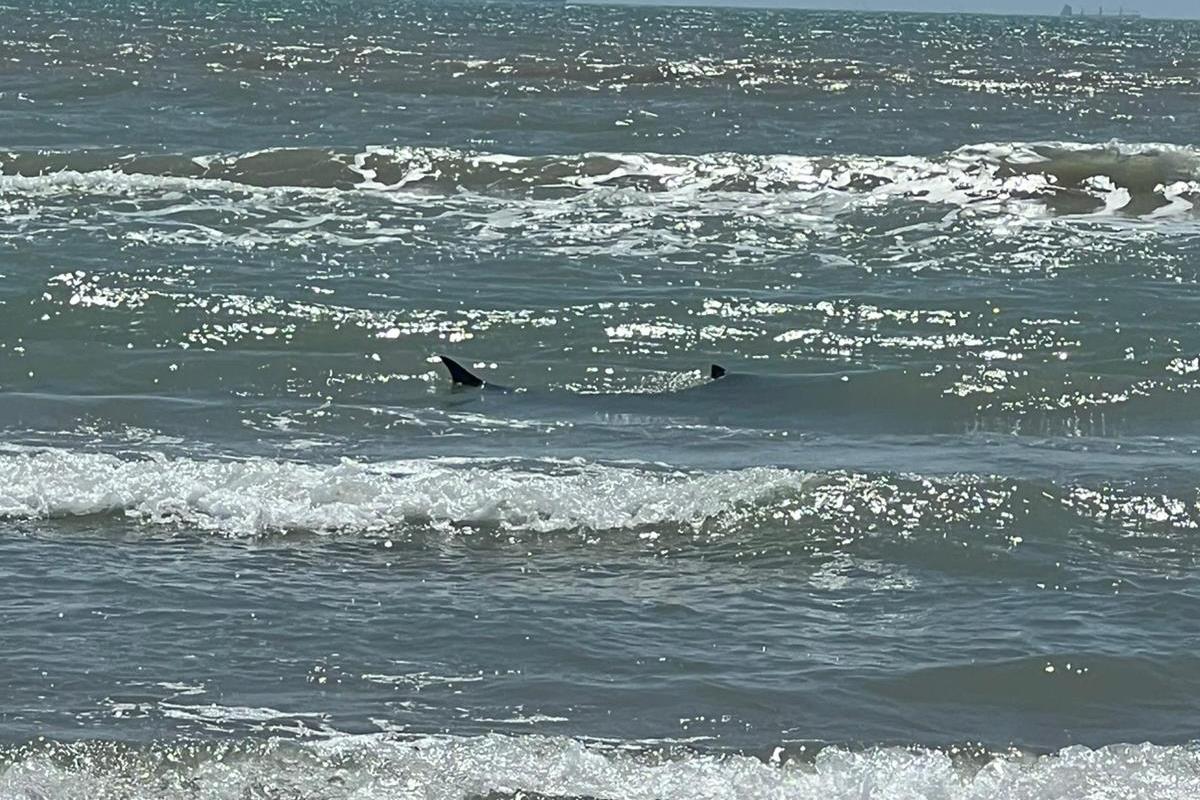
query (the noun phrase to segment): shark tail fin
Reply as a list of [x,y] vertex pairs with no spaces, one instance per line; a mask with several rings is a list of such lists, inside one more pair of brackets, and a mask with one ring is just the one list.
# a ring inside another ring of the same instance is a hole
[[726,375],[726,369],[721,366],[713,363],[710,368],[710,378],[714,380],[722,377]]
[[472,387],[483,387],[484,381],[472,373],[456,361],[444,355],[438,356],[449,372],[452,382],[456,384]]

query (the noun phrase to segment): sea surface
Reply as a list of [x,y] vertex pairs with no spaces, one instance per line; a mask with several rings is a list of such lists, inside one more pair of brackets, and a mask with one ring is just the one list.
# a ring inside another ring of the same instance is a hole
[[[1195,800],[1200,778],[1200,23],[382,0],[49,1],[0,7],[0,798],[402,798]],[[499,389],[453,388],[436,355],[451,354]]]

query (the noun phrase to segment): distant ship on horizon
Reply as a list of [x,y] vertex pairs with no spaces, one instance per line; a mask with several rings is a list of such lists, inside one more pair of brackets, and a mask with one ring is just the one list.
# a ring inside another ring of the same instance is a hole
[[[1070,17],[1077,16],[1081,17],[1088,16],[1102,17],[1106,16],[1102,5],[1098,7],[1096,14],[1090,16],[1082,7],[1077,14],[1070,3],[1064,5],[1060,13],[1060,17]],[[1106,15],[1110,18],[1141,18],[1141,13],[1134,11],[1126,12],[1124,8],[1120,7],[1117,13]]]

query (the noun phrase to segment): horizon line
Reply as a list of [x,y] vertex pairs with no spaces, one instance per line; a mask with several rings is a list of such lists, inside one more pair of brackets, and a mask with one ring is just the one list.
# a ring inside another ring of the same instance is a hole
[[741,10],[836,12],[862,14],[889,14],[923,16],[971,16],[994,17],[1020,17],[1041,19],[1138,20],[1200,22],[1200,16],[1191,17],[1161,16],[1135,11],[1129,13],[1095,14],[1074,13],[1070,16],[1049,12],[1044,13],[994,10],[990,11],[836,8],[825,6],[816,7],[786,0],[755,0],[749,3],[732,3],[719,0],[561,0],[563,5],[616,6],[632,6],[652,8],[725,8]]

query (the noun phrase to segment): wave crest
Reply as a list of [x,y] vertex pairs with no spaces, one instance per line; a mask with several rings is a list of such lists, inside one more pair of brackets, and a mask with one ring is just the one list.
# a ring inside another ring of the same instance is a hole
[[243,740],[223,743],[167,742],[143,747],[105,742],[45,743],[0,751],[0,793],[9,796],[66,797],[71,796],[194,798],[244,797],[343,798],[607,798],[667,800],[674,798],[820,798],[824,800],[867,797],[1036,800],[1071,797],[1152,797],[1158,800],[1188,800],[1200,794],[1200,751],[1189,746],[1113,745],[1094,750],[1078,746],[1038,757],[1018,753],[978,754],[970,748],[943,750],[891,747],[852,750],[827,746],[812,756],[780,759],[781,747],[769,761],[746,755],[699,753],[680,748],[665,752],[634,743],[588,744],[572,739],[535,736],[507,737],[494,734],[472,738],[442,736],[399,741],[382,735],[342,736],[311,744]]
[[1060,487],[987,477],[814,473],[775,467],[706,471],[677,469],[658,464],[614,465],[577,460],[543,461],[440,459],[366,463],[345,459],[333,465],[259,459],[241,460],[170,458],[157,453],[129,457],[58,449],[40,450],[11,449],[0,453],[0,518],[19,519],[118,514],[151,524],[175,524],[237,537],[286,532],[389,534],[417,527],[439,531],[472,528],[535,533],[562,531],[626,531],[652,541],[670,532],[721,534],[742,531],[798,529],[809,543],[824,539],[845,544],[881,536],[943,536],[952,529],[977,541],[991,539],[999,546],[1015,545],[1018,518],[1057,531],[1080,519],[1134,533],[1200,528],[1200,499],[1193,495],[1143,494],[1128,486]]
[[1079,214],[1123,210],[1136,216],[1192,209],[1200,196],[1200,150],[1167,144],[1112,143],[1102,145],[1063,143],[975,144],[933,157],[759,155],[724,153],[699,155],[631,153],[520,156],[431,147],[370,147],[355,153],[306,148],[279,148],[242,154],[196,156],[132,154],[12,152],[0,155],[0,194],[36,193],[59,190],[117,193],[150,189],[227,188],[248,191],[271,189],[367,190],[444,196],[471,195],[548,199],[613,190],[655,193],[718,193],[865,196],[880,200],[900,198],[965,206],[1038,201],[1057,214]]
[[0,517],[35,518],[119,513],[151,523],[175,523],[239,536],[281,531],[342,532],[387,532],[413,522],[435,526],[478,525],[529,531],[634,529],[657,525],[695,526],[736,513],[740,507],[755,505],[779,491],[794,490],[808,479],[804,474],[782,469],[756,468],[733,472],[693,473],[666,469],[613,467],[580,462],[551,462],[525,466],[439,460],[363,464],[346,459],[334,466],[259,459],[244,461],[201,460],[156,456],[133,458],[60,450],[46,450],[0,455]]

